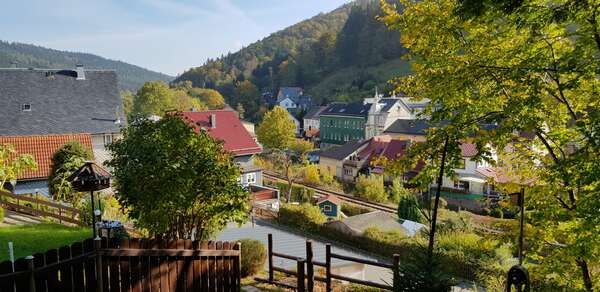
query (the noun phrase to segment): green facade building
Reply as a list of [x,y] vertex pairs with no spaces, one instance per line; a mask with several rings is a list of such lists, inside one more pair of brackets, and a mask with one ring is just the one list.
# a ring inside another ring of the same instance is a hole
[[335,103],[328,106],[320,115],[320,132],[321,148],[326,148],[335,145],[343,145],[349,141],[365,139],[365,122],[366,124],[370,104],[363,104],[363,102],[357,102],[353,103]]

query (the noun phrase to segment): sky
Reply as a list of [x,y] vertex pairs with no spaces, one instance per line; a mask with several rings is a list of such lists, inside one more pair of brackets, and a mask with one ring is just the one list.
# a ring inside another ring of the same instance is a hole
[[214,58],[237,50],[272,33],[322,12],[329,12],[350,0],[18,0],[1,0],[0,19],[0,40],[27,43],[56,49],[90,53],[136,65],[175,76],[192,67],[199,66],[208,58]]

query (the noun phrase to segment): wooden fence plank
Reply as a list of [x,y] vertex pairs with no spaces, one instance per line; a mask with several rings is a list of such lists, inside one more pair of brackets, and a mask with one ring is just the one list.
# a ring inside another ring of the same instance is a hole
[[[213,257],[208,257],[206,258],[208,270],[207,272],[209,291],[217,291],[216,288],[216,278],[217,278],[215,274],[216,266],[215,258]],[[209,241],[207,249],[212,250],[216,249],[216,243],[213,241]]]
[[[144,257],[140,257],[140,277],[142,292],[147,292],[151,291],[152,283],[151,273],[152,271],[150,263],[150,258],[146,256]],[[140,244],[141,248],[146,249],[150,248],[151,242],[146,239],[141,239]]]
[[[223,265],[222,269],[223,269],[222,273],[223,283],[223,291],[230,291],[231,288],[230,283],[230,276],[231,272],[230,267],[230,261],[231,257],[227,256],[223,256],[222,259]],[[230,250],[231,248],[230,243],[228,242],[224,242],[223,245],[223,250]]]
[[[14,278],[0,278],[0,291],[3,292],[13,292],[14,290]],[[0,274],[8,274],[13,272],[12,262],[8,261],[3,261],[5,262],[0,263]]]
[[[30,287],[29,282],[29,273],[23,273],[15,277],[15,281],[16,291],[29,291]],[[21,258],[14,261],[14,271],[17,272],[27,271],[28,269],[28,262],[25,258]]]
[[[220,255],[215,257],[216,264],[216,268],[215,272],[217,277],[216,281],[216,285],[217,291],[221,292],[224,291],[224,281],[223,272],[224,274],[223,267],[223,259]],[[223,250],[223,242],[219,241],[216,244],[216,249],[219,250]]]
[[[168,271],[169,287],[169,291],[173,291],[172,292],[176,291],[177,287],[177,257],[175,256],[169,256],[168,259]],[[167,242],[166,243],[166,247],[169,249],[177,249],[177,241],[175,240],[171,240]]]
[[[120,273],[121,287],[120,291],[125,292],[131,292],[131,284],[130,261],[130,257],[124,256],[119,257],[119,267]],[[119,248],[125,248],[130,249],[130,242],[128,238],[124,238],[119,240]]]
[[[45,277],[39,276],[35,278],[36,292],[43,292],[47,291],[47,289]],[[39,268],[45,266],[45,257],[43,253],[37,253],[33,255],[34,257],[34,268]]]
[[[85,272],[84,270],[85,276],[86,292],[96,292],[96,259],[91,257],[84,262]],[[93,239],[89,238],[83,242],[83,253],[92,252],[94,249],[94,244]]]
[[[46,273],[48,291],[60,291],[62,290],[59,284],[58,274],[58,270],[53,270]],[[58,262],[58,250],[54,249],[50,249],[52,250],[49,250],[45,253],[46,265],[51,264]]]
[[[140,271],[141,273],[140,261],[140,257],[130,257],[131,280],[131,292],[142,292],[142,285]],[[134,249],[140,249],[140,240],[136,238],[131,238],[129,244],[129,248]]]
[[[102,275],[103,275],[102,279],[104,290],[110,291],[109,288],[110,279],[109,268],[109,262],[108,258],[104,257],[103,256],[102,265]],[[101,246],[103,249],[109,247],[107,238],[103,237],[101,241]],[[102,291],[96,291],[99,292],[104,292]]]
[[[72,271],[73,291],[85,291],[85,277],[84,273],[85,269],[85,262],[80,262],[78,263],[72,263]],[[83,242],[76,242],[71,245],[71,252],[72,258],[83,254]]]
[[[169,278],[168,261],[168,257],[166,256],[161,256],[160,259],[159,274],[160,272],[160,291],[163,292],[168,292],[170,291],[169,286]],[[168,246],[166,240],[162,240],[159,240],[159,248],[164,249]]]
[[234,286],[236,291],[240,291],[241,287],[241,242],[240,244],[239,242],[234,245],[233,249],[237,251],[240,251],[240,255],[235,257],[233,262],[234,266],[234,274],[233,272]]
[[[60,280],[61,286],[63,291],[67,292],[72,291],[73,285],[72,280],[73,276],[72,273],[71,264],[60,265],[62,266],[59,268],[60,276]],[[59,248],[59,261],[63,261],[71,259],[71,250],[70,246],[63,246]]]
[[[119,264],[119,257],[110,256],[112,257],[105,257],[108,262],[109,274],[109,283],[110,287],[109,291],[113,291],[117,292],[120,291],[120,282],[119,275],[120,277]],[[119,248],[119,242],[114,239],[109,239],[109,248]],[[105,285],[105,291],[107,289]],[[103,261],[104,263],[104,258]]]
[[[186,290],[186,274],[187,270],[185,267],[185,258],[181,256],[180,256],[176,258],[176,268],[177,266],[176,273],[176,280],[175,291],[181,291],[185,292]],[[176,249],[179,250],[185,250],[184,241],[185,240],[177,240],[176,243]]]
[[[151,287],[151,291],[160,291],[160,281],[161,279],[160,274],[161,276],[160,269],[160,261],[159,257],[149,257],[150,277],[149,281],[150,280],[152,284]],[[150,248],[153,249],[159,249],[159,241],[155,239],[153,239],[150,243]]]
[[[185,291],[189,291],[190,292],[194,291],[194,267],[193,265],[194,261],[193,257],[185,257],[184,260],[184,265],[183,270],[184,268],[186,276],[185,285]],[[189,250],[193,249],[193,244],[191,240],[185,240],[184,243],[184,249]]]

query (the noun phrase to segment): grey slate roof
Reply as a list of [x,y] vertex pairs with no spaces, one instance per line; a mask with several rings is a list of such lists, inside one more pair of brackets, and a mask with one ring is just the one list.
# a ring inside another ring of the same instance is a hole
[[369,142],[369,140],[352,140],[341,146],[331,148],[320,153],[320,157],[333,158],[331,159],[341,160],[345,158],[360,148],[360,147]]
[[[0,69],[0,135],[32,135],[78,133],[117,133],[125,122],[122,103],[118,88],[117,75],[115,71],[93,70],[85,70],[85,80],[78,80],[76,70],[22,69]],[[22,104],[31,104],[31,111],[21,111]],[[117,123],[117,118],[121,123]]]
[[328,107],[324,106],[314,106],[310,108],[304,117],[304,119],[319,119],[321,112],[325,110]]
[[285,98],[289,98],[293,100],[295,102],[297,102],[297,98],[302,95],[302,88],[298,87],[281,87],[278,93],[277,97],[277,101],[278,103],[285,99]]
[[380,211],[371,212],[349,217],[341,220],[347,226],[354,230],[359,234],[362,234],[367,228],[376,227],[384,231],[399,230],[403,230],[407,236],[414,236],[419,230],[425,227],[424,225],[419,223],[408,220],[398,219],[396,215],[387,213]]
[[387,112],[396,104],[400,102],[400,99],[396,98],[384,98],[379,101],[380,104],[384,104],[381,110],[381,112]]
[[321,114],[321,116],[335,115],[338,116],[357,116],[366,117],[371,106],[371,104],[365,104],[362,102],[353,102],[351,103],[333,103],[328,106]]
[[386,129],[385,129],[384,133],[397,133],[401,134],[422,135],[426,135],[425,129],[426,130],[431,127],[428,121],[424,120],[402,119],[398,119],[393,123]]

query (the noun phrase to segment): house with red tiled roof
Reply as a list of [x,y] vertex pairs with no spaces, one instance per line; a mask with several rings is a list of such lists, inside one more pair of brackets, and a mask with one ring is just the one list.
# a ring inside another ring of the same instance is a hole
[[8,186],[14,193],[19,194],[40,193],[49,196],[47,180],[50,174],[52,163],[52,157],[55,152],[65,144],[72,141],[78,141],[87,149],[92,151],[92,139],[90,134],[59,134],[39,135],[17,136],[0,136],[0,145],[12,145],[18,154],[27,154],[32,155],[38,166],[36,170],[27,170],[17,178],[18,182],[17,186]]
[[204,131],[216,140],[223,142],[224,149],[230,152],[234,157],[234,161],[239,165],[241,172],[239,182],[243,185],[249,188],[256,194],[261,194],[254,199],[261,200],[278,198],[278,192],[274,193],[265,192],[265,188],[262,184],[262,169],[254,164],[253,156],[262,152],[262,148],[252,136],[234,111],[225,109],[223,110],[212,110],[197,112],[180,112],[176,114],[180,116],[192,127],[197,131]]

